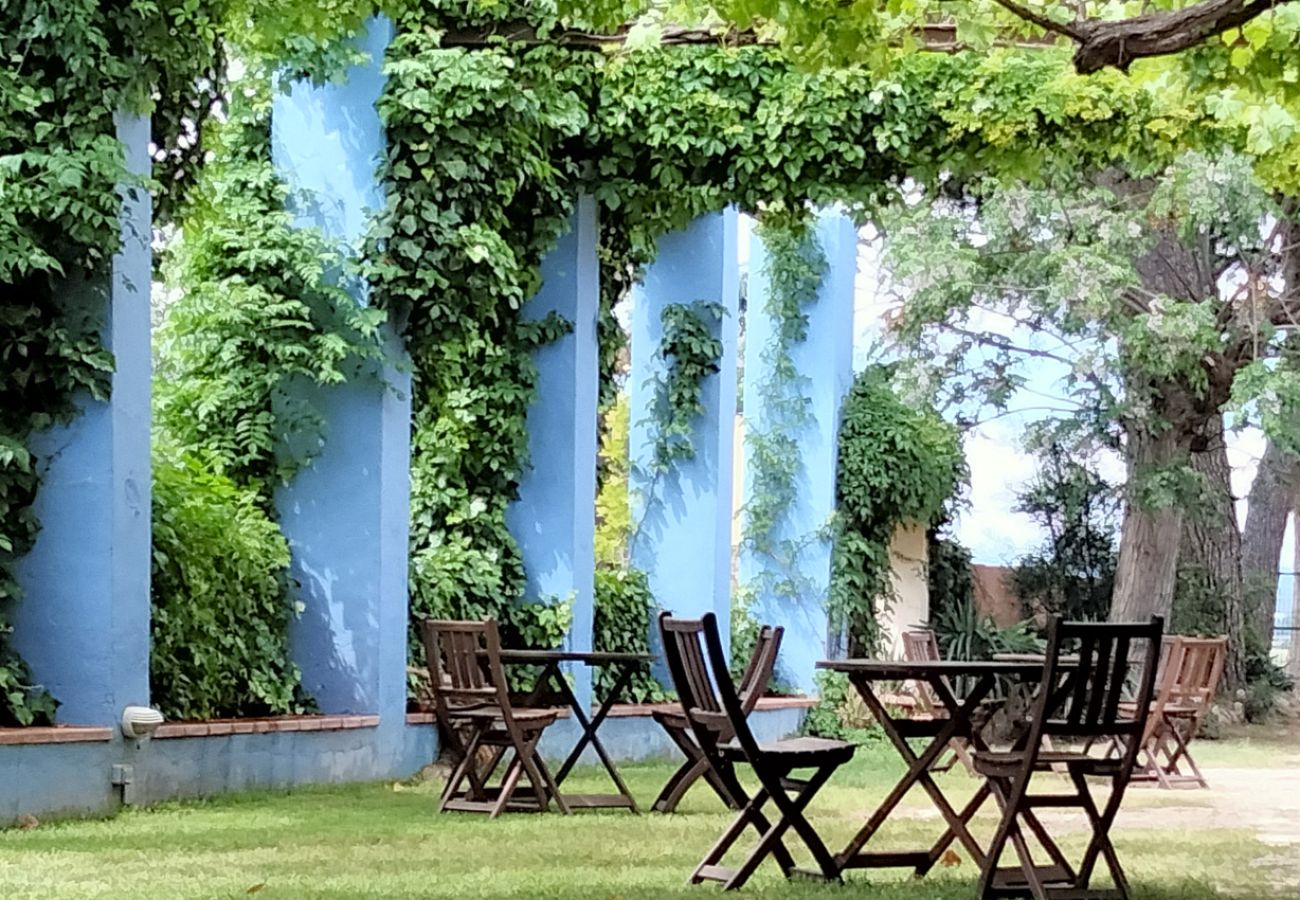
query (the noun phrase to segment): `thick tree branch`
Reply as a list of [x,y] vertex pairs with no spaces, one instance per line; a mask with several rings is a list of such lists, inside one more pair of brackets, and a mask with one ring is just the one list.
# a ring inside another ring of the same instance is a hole
[[1088,74],[1113,66],[1125,72],[1136,59],[1173,54],[1200,45],[1210,38],[1233,30],[1288,0],[1206,0],[1181,9],[1157,12],[1116,20],[1089,19],[1082,21],[1058,22],[1023,6],[1015,0],[996,0],[999,4],[1018,17],[1039,26],[1047,32],[1065,37],[1078,44],[1073,61],[1079,74]]

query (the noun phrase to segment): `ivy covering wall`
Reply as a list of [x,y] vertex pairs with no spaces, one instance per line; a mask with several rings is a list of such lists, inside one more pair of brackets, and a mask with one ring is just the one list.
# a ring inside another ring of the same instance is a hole
[[316,229],[299,227],[288,209],[289,191],[274,172],[270,155],[270,81],[254,71],[232,86],[227,120],[209,132],[206,145],[214,157],[191,196],[181,232],[168,249],[163,266],[165,289],[175,295],[155,336],[151,693],[153,703],[172,719],[299,713],[309,707],[288,644],[293,607],[288,546],[278,523],[273,494],[313,458],[329,435],[307,389],[374,377],[383,358],[382,311],[360,305],[347,288],[352,261]]
[[845,634],[849,656],[871,656],[880,637],[876,611],[893,596],[890,543],[900,526],[913,522],[927,528],[938,516],[965,476],[965,463],[957,430],[924,405],[903,400],[892,386],[888,367],[872,366],[860,372],[842,406],[837,460],[836,519],[828,611],[832,630]]
[[[541,50],[525,55],[502,48],[471,52],[439,49],[437,34],[419,29],[399,34],[388,51],[387,84],[379,105],[387,130],[390,151],[380,173],[389,190],[388,203],[372,230],[368,254],[375,302],[405,323],[404,334],[414,367],[410,576],[412,617],[497,618],[509,644],[546,647],[558,644],[567,628],[568,616],[551,606],[568,598],[535,598],[523,603],[524,575],[519,551],[504,517],[527,461],[526,413],[537,383],[532,350],[566,332],[570,324],[556,316],[525,323],[519,312],[540,285],[539,262],[566,228],[579,182],[578,138],[588,124],[589,68],[562,65],[560,51]],[[413,660],[421,658],[413,630]]]
[[[55,3],[15,0],[0,6],[0,149],[0,314],[0,512],[0,726],[37,724],[51,720],[56,702],[36,681],[10,644],[7,611],[20,597],[15,566],[35,543],[40,526],[34,508],[44,462],[29,449],[32,434],[76,416],[79,399],[107,399],[113,362],[100,337],[107,300],[101,288],[119,241],[120,187],[138,191],[125,175],[123,150],[115,137],[115,113],[152,111],[159,145],[170,146],[169,132],[191,100],[198,74],[212,61],[210,2],[112,3],[78,0]],[[184,180],[185,163],[176,156],[161,168],[170,175],[155,198],[163,211]]]

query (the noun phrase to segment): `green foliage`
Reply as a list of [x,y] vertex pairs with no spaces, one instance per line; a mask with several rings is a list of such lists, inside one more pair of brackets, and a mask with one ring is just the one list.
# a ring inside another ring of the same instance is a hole
[[958,604],[945,607],[931,616],[931,626],[934,632],[943,658],[959,660],[987,660],[1000,653],[1041,653],[1045,644],[1033,631],[1026,620],[1005,628],[1001,627],[989,616],[980,615],[972,598]]
[[287,632],[293,610],[285,598],[289,559],[288,545],[257,493],[187,458],[165,452],[155,456],[153,505],[152,643],[150,659],[151,699],[169,718],[194,719],[303,712],[306,707],[299,688],[301,673],[290,661]]
[[932,618],[942,611],[973,602],[974,590],[972,571],[972,553],[954,538],[943,534],[946,521],[930,528],[927,533],[927,578],[929,605]]
[[718,334],[725,311],[719,303],[697,301],[690,304],[675,303],[665,305],[661,312],[662,335],[657,355],[664,361],[665,371],[656,386],[652,418],[656,427],[650,470],[654,474],[666,471],[676,462],[693,459],[696,451],[692,439],[696,419],[705,412],[702,397],[704,379],[719,372],[723,346]]
[[869,655],[878,638],[876,606],[892,597],[890,544],[897,529],[907,523],[931,524],[964,477],[965,464],[956,430],[937,415],[933,410],[905,402],[893,389],[887,369],[873,366],[860,373],[842,405],[837,464],[835,544],[833,550],[830,598],[827,607],[833,630],[847,635],[849,655]]
[[867,722],[861,714],[862,703],[845,674],[837,672],[819,671],[816,675],[818,703],[808,711],[803,727],[804,732],[813,736],[837,740],[844,740],[863,745],[877,743],[886,737],[877,724]]
[[[155,124],[163,127],[193,90],[195,68],[212,55],[206,43],[213,3],[190,0],[140,0],[107,4],[91,0],[14,0],[0,10],[0,166],[0,289],[6,296],[0,312],[0,512],[0,607],[19,599],[13,566],[30,550],[39,527],[32,509],[38,487],[41,462],[30,455],[30,435],[76,415],[78,396],[102,400],[108,395],[112,360],[99,337],[105,306],[103,287],[110,258],[119,245],[121,191],[139,190],[139,180],[127,177],[122,148],[115,138],[114,113],[152,108]],[[8,622],[0,616],[0,725],[48,721],[55,704],[36,684],[8,641]]]
[[[598,568],[596,573],[593,636],[593,648],[599,651],[650,653],[649,637],[655,605],[646,574],[636,570],[623,571]],[[651,676],[649,662],[639,665],[622,696],[626,702],[657,702],[667,699],[668,695],[663,686]],[[603,700],[612,688],[619,672],[603,667],[596,671],[595,682],[596,697]]]
[[767,282],[763,314],[774,324],[769,342],[759,351],[763,374],[756,386],[757,408],[747,409],[745,438],[750,496],[744,510],[742,548],[759,562],[757,578],[747,588],[762,595],[815,604],[824,603],[803,559],[805,549],[826,539],[824,528],[805,534],[787,534],[787,514],[796,498],[802,463],[799,441],[812,420],[811,403],[793,357],[793,349],[807,337],[808,309],[815,302],[828,263],[806,220],[772,214],[760,221],[756,234],[766,249],[765,265],[758,276]]
[[599,467],[602,474],[596,499],[596,522],[594,540],[596,566],[611,569],[624,569],[629,561],[629,542],[633,531],[629,490],[629,473],[630,401],[626,392],[620,392],[612,405],[607,406],[603,415]]
[[315,229],[298,229],[286,207],[289,190],[276,176],[270,160],[269,82],[251,75],[233,88],[228,120],[208,136],[213,161],[191,195],[184,228],[169,250],[162,273],[175,298],[157,332],[154,395],[155,438],[154,554],[151,676],[154,700],[168,717],[184,719],[292,712],[302,709],[298,668],[288,663],[288,624],[294,612],[285,540],[274,520],[274,491],[313,457],[325,439],[322,418],[309,399],[311,390],[375,375],[384,357],[380,332],[383,312],[359,305],[338,278],[350,262]]
[[1104,621],[1109,613],[1117,556],[1116,537],[1119,527],[1120,495],[1118,489],[1106,481],[1090,462],[1070,453],[1057,442],[1050,442],[1039,450],[1039,468],[1034,480],[1019,493],[1016,511],[1028,514],[1047,535],[1041,547],[1019,559],[1012,572],[1013,589],[1031,615],[1041,610],[1074,621]]
[[519,56],[503,48],[474,52],[441,50],[435,34],[422,30],[399,34],[389,49],[385,67],[387,83],[379,104],[390,146],[380,174],[389,187],[388,202],[373,224],[367,247],[368,274],[377,304],[405,323],[404,333],[414,369],[412,459],[411,616],[497,617],[509,642],[553,647],[564,634],[554,628],[548,603],[521,604],[525,585],[518,548],[505,525],[505,507],[515,498],[529,448],[525,414],[534,394],[536,373],[531,351],[569,329],[558,317],[525,322],[520,309],[539,287],[539,262],[565,229],[576,189],[580,161],[567,147],[589,122],[583,89],[590,70],[562,66],[563,54],[546,50]]

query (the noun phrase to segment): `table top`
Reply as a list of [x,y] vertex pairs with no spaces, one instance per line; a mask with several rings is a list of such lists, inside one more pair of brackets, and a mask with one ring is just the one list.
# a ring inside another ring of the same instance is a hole
[[924,661],[887,660],[853,658],[837,660],[821,660],[816,664],[818,668],[860,676],[876,680],[901,680],[924,679],[936,676],[960,677],[964,676],[997,675],[1031,677],[1042,674],[1042,663],[1007,660],[977,661],[946,660]]
[[647,662],[654,660],[650,654],[627,652],[598,651],[544,650],[510,649],[503,648],[500,655],[503,662],[542,664],[552,662],[576,662],[592,666],[607,664]]

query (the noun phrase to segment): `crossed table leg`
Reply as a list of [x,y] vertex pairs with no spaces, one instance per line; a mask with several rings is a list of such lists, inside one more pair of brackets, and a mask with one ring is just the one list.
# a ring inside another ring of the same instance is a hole
[[605,794],[564,795],[570,808],[626,808],[639,814],[639,808],[608,753],[600,742],[597,731],[626,688],[635,670],[636,663],[605,662],[619,667],[619,674],[607,696],[590,719],[556,661],[548,663],[538,681],[539,687],[549,682],[555,686],[568,704],[583,732],[555,775],[556,786],[561,785],[577,763],[589,743],[617,789],[617,793]]
[[[937,863],[954,840],[960,841],[978,867],[984,865],[985,853],[970,832],[967,824],[992,793],[988,783],[982,783],[970,801],[959,811],[952,806],[933,779],[931,769],[954,737],[966,738],[976,750],[988,749],[971,723],[973,714],[996,683],[994,674],[982,674],[976,677],[974,686],[962,701],[957,700],[941,675],[928,673],[924,677],[949,712],[948,718],[925,721],[892,718],[873,690],[872,679],[850,673],[850,679],[866,704],[908,766],[907,772],[836,859],[839,869],[912,867],[918,876],[924,875]],[[918,783],[929,795],[948,827],[928,850],[872,852],[863,850],[910,789]],[[907,742],[908,738],[930,737],[930,742],[918,756]]]

